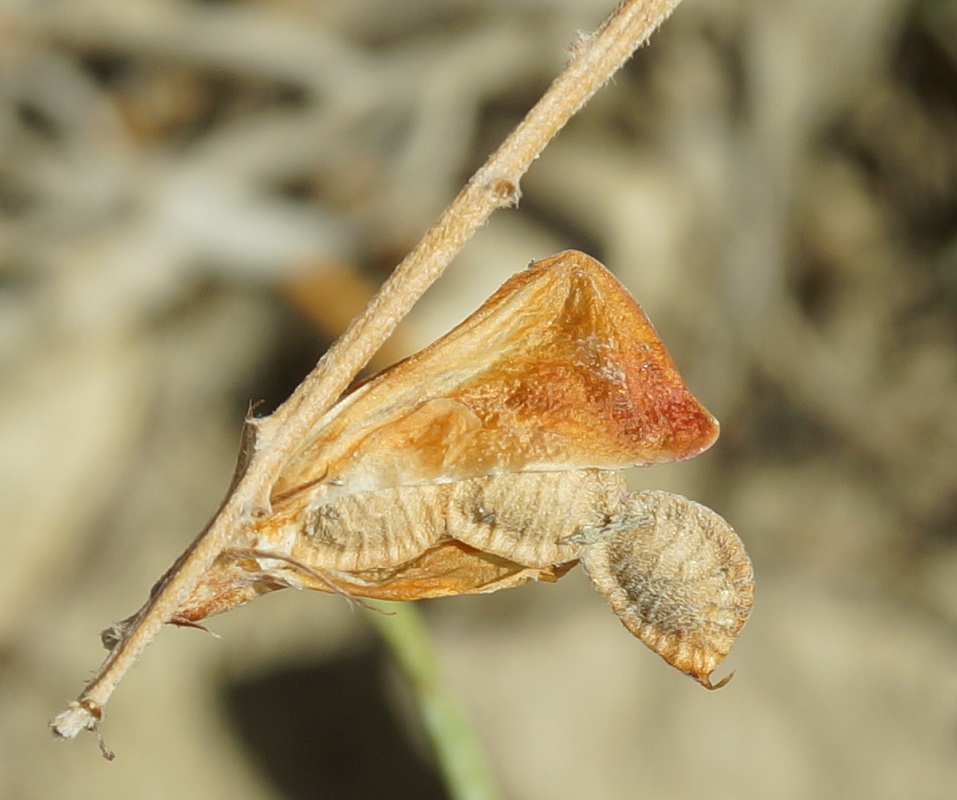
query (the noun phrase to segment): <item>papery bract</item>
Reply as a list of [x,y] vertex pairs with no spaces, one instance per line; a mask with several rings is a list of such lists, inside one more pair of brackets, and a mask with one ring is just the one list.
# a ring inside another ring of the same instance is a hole
[[281,587],[310,588],[355,596],[404,600],[498,590],[533,580],[555,581],[581,558],[594,585],[632,633],[678,668],[710,687],[709,674],[728,651],[750,612],[753,588],[749,561],[737,536],[716,514],[683,498],[659,492],[626,493],[620,469],[690,458],[710,446],[718,435],[718,424],[691,394],[646,316],[620,283],[594,259],[572,250],[535,263],[509,280],[468,319],[428,347],[357,386],[323,417],[286,463],[271,492],[272,512],[240,531],[172,621],[187,625]]

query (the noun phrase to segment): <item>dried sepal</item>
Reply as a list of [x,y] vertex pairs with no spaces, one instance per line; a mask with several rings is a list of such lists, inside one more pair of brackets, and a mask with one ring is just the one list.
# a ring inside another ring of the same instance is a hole
[[331,576],[337,588],[354,596],[393,600],[410,600],[480,593],[489,593],[518,586],[530,581],[555,582],[578,562],[573,561],[540,567],[532,567],[478,550],[458,541],[450,539],[436,544],[411,561],[394,570],[370,570]]
[[171,621],[175,624],[196,627],[197,621],[251,601],[261,594],[288,587],[338,593],[347,597],[403,601],[499,591],[533,581],[554,582],[577,564],[576,560],[539,567],[532,567],[481,551],[453,539],[446,539],[433,545],[404,564],[388,569],[379,568],[348,572],[325,571],[321,573],[292,558],[278,558],[277,554],[227,551],[205,580],[182,606]]
[[629,631],[673,666],[690,675],[707,688],[717,688],[727,681],[711,684],[710,675],[730,649],[747,620],[753,601],[753,570],[738,535],[716,512],[683,497],[660,491],[645,491],[625,497],[620,517],[583,550],[582,563],[593,583]]

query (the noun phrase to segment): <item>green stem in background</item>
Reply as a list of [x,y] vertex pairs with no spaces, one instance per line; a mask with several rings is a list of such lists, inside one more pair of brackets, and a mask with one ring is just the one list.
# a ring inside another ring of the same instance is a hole
[[442,678],[440,666],[423,617],[413,603],[393,603],[369,601],[375,612],[369,615],[398,663],[410,686],[442,773],[445,785],[454,800],[499,800],[501,794],[491,776],[481,743],[459,701]]

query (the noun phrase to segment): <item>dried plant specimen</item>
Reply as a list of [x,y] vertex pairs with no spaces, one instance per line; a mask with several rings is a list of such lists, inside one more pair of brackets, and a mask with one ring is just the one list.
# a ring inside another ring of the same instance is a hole
[[406,600],[506,588],[530,580],[554,580],[581,558],[595,586],[631,632],[675,666],[705,684],[746,621],[752,598],[751,567],[737,536],[716,514],[685,499],[660,492],[627,493],[618,469],[691,457],[710,445],[717,436],[717,423],[689,392],[646,316],[618,281],[594,259],[573,250],[537,262],[505,283],[477,312],[432,345],[360,385],[329,412],[290,457],[273,489],[273,511],[238,534],[172,620],[187,625],[284,586],[336,591],[352,596]]
[[[383,407],[361,407],[368,393],[361,387],[334,408],[337,399],[431,283],[494,210],[518,203],[520,179],[548,142],[672,11],[680,0],[622,0],[591,36],[579,37],[566,66],[520,124],[480,168],[288,400],[269,417],[247,421],[247,447],[228,496],[204,530],[154,586],[141,610],[103,635],[110,654],[78,697],[49,723],[55,735],[72,739],[85,729],[98,733],[104,707],[122,679],[166,622],[186,623],[289,584],[341,591],[335,582],[400,586],[415,597],[416,579],[436,590],[425,566],[434,566],[450,580],[442,591],[481,591],[534,578],[555,579],[569,563],[536,568],[457,544],[446,527],[437,542],[406,563],[338,573],[322,564],[313,566],[288,554],[308,531],[299,524],[306,501],[316,507],[359,493],[397,489],[410,509],[422,501],[407,494],[426,485],[528,471],[615,470],[625,463],[648,463],[692,456],[709,445],[717,435],[717,424],[690,396],[640,311],[638,352],[622,347],[619,362],[604,357],[602,336],[576,355],[591,355],[597,372],[574,358],[554,363],[560,369],[537,382],[518,370],[503,370],[498,382],[476,372],[474,387],[462,382],[459,397],[445,397],[441,388],[427,395],[429,408],[397,398],[404,420],[389,414],[394,398],[380,397]],[[371,426],[346,442],[338,449],[321,441],[323,461],[311,462],[309,448],[349,415]],[[411,547],[393,538],[384,527],[387,558],[400,559],[434,536],[433,526],[424,526],[423,539]],[[332,511],[314,538],[336,550],[346,543]],[[569,538],[545,547],[577,543],[590,529],[585,525]],[[554,429],[542,429],[533,419],[536,411],[551,419]],[[538,385],[563,387],[568,376],[577,376],[555,394],[537,391]],[[629,391],[648,389],[644,404],[634,403]],[[491,401],[475,390],[501,394],[507,402]],[[509,296],[504,286],[484,310]],[[496,530],[490,540],[501,546],[503,530]],[[356,468],[358,455],[368,456],[368,463]],[[517,295],[523,281],[507,284]],[[455,443],[445,451],[430,444]],[[104,756],[113,757],[100,740]],[[477,519],[487,525],[487,512]]]

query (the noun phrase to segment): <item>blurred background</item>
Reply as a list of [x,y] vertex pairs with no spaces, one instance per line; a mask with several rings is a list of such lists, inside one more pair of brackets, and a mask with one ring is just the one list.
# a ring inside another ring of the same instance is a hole
[[[104,655],[97,633],[140,607],[152,585],[213,513],[228,484],[248,403],[265,413],[283,400],[465,181],[547,87],[579,30],[593,30],[614,4],[609,0],[210,0],[0,0],[0,783],[7,798],[445,798],[408,694],[362,611],[335,597],[281,591],[209,622],[221,640],[189,630],[165,630],[111,700],[103,733],[118,759],[104,762],[91,735],[66,745],[51,738],[46,721],[75,696]],[[422,603],[448,676],[475,720],[506,798],[949,798],[957,782],[957,4],[948,0],[690,0],[570,125],[526,175],[520,209],[497,213],[379,355],[379,368],[441,335],[528,261],[574,246],[604,261],[644,305],[693,390],[723,423],[715,448],[690,463],[633,472],[632,485],[677,491],[713,507],[736,527],[755,561],[757,592],[754,614],[724,667],[737,676],[713,695],[677,673],[630,637],[577,569],[557,584]]]

